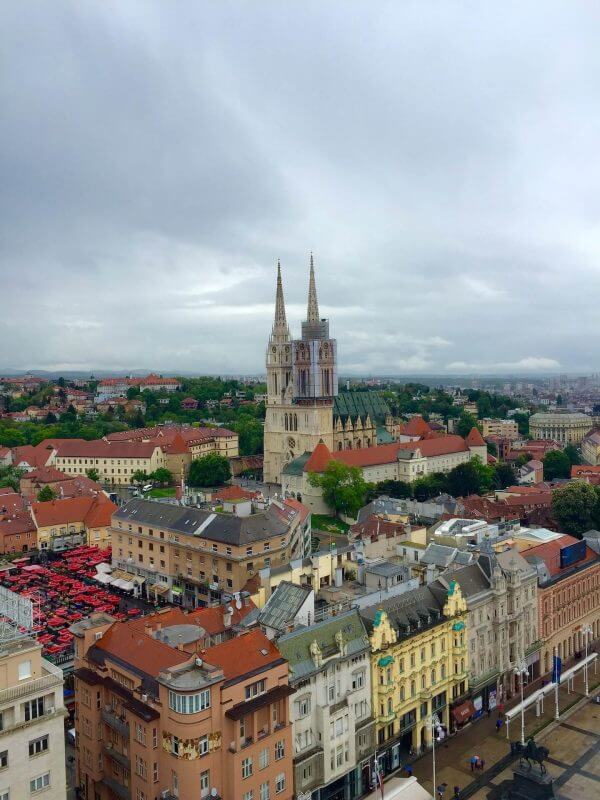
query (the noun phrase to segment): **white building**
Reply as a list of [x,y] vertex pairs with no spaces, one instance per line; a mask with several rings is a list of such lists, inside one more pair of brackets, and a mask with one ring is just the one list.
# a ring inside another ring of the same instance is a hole
[[371,706],[370,649],[365,627],[356,610],[353,609],[308,627],[301,627],[277,639],[277,647],[289,663],[290,683],[297,691],[290,699],[290,716],[293,724],[295,789],[298,795],[305,794],[319,800],[323,789],[334,782],[344,798],[353,800],[363,795],[370,785],[371,756],[374,750],[374,724]]
[[24,638],[0,645],[0,800],[20,800],[40,795],[46,800],[64,800],[66,793],[66,779],[64,733],[63,672],[41,657],[41,646],[31,638]]

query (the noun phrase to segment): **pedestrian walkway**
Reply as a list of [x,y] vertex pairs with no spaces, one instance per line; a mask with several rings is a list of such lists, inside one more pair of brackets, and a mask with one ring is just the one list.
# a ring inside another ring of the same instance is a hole
[[[488,795],[479,794],[480,788],[493,782],[499,774],[503,774],[514,759],[510,754],[510,747],[505,725],[496,733],[497,712],[489,716],[485,716],[473,722],[449,740],[440,743],[436,748],[436,784],[447,783],[450,798],[454,786],[461,788],[461,797],[483,798]],[[543,714],[537,717],[533,706],[525,712],[525,736],[535,735],[555,718],[554,692],[545,699]],[[566,685],[561,685],[559,692],[559,707],[561,714],[584,697],[584,684],[583,673],[575,678],[573,693],[568,691]],[[413,763],[413,770],[420,783],[433,794],[432,777],[433,773],[432,752],[428,753]],[[521,740],[521,721],[519,716],[510,724],[510,741]],[[589,677],[591,698],[595,688],[600,685],[600,668],[595,676],[592,668]],[[486,763],[483,772],[471,770],[471,759],[475,754]],[[541,687],[541,680],[537,679],[524,692],[525,697]],[[507,710],[520,703],[520,695],[512,698],[507,704]],[[554,744],[549,744],[551,756],[559,758]],[[600,719],[600,706],[593,706],[597,711]],[[600,783],[595,790],[600,790]]]

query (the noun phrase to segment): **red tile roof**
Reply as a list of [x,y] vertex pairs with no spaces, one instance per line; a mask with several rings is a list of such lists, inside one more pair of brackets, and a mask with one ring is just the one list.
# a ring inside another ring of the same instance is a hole
[[16,512],[21,512],[25,510],[25,503],[24,499],[20,494],[13,491],[8,487],[6,488],[10,489],[6,492],[0,493],[0,515],[12,514]]
[[255,492],[249,491],[241,487],[234,485],[230,486],[227,486],[220,489],[212,495],[213,500],[227,501],[240,500],[254,500],[260,496],[260,492]]
[[82,521],[88,527],[104,527],[110,525],[112,515],[118,507],[103,495],[98,497],[90,496],[75,497],[32,503],[32,512],[38,528],[56,525],[63,525]]
[[146,634],[142,625],[129,622],[115,622],[95,644],[96,647],[143,672],[156,678],[162,671],[188,661],[190,657],[189,653],[181,651]]
[[384,464],[394,463],[397,459],[400,450],[415,451],[419,450],[422,456],[428,458],[462,452],[468,452],[469,448],[463,438],[457,435],[446,435],[417,441],[387,444],[353,450],[336,451],[331,453],[323,442],[319,443],[304,466],[304,472],[323,472],[330,460],[339,461],[348,465],[362,468]]
[[[187,621],[198,625],[205,630],[208,635],[216,635],[223,632],[227,629],[224,623],[224,605],[219,606],[199,608],[192,612],[187,617]],[[237,625],[256,607],[252,601],[238,609],[234,600],[230,606],[233,610],[231,622],[232,625]]]
[[65,473],[51,466],[44,466],[27,473],[24,477],[28,480],[44,484],[56,482],[69,479],[69,476]]
[[320,440],[303,468],[305,472],[323,472],[327,466],[332,457],[331,453],[322,440]]
[[477,427],[473,426],[471,430],[466,438],[467,445],[470,447],[485,447],[486,444],[480,432]]
[[[567,546],[577,543],[577,539],[569,535],[564,534],[560,538],[528,549],[522,554],[527,558],[531,556],[536,556],[542,558],[546,565],[551,576],[559,575],[562,571],[569,572],[573,565],[562,569],[560,565],[560,551]],[[586,546],[586,558],[576,562],[577,566],[597,560],[598,556],[591,548]]]
[[209,664],[222,668],[226,680],[230,681],[242,678],[250,673],[255,673],[264,668],[268,668],[284,660],[274,643],[267,638],[261,630],[256,629],[247,633],[205,650],[201,652],[202,659]]
[[422,416],[418,415],[410,418],[408,422],[403,426],[402,431],[403,434],[411,436],[425,436],[430,433],[432,429]]
[[82,440],[65,440],[57,446],[57,456],[61,457],[102,458],[150,458],[158,445],[153,443],[118,441],[110,442],[103,440],[86,441]]
[[27,445],[19,447],[13,449],[13,465],[16,466],[26,463],[35,468],[44,467],[47,463],[51,454],[49,450],[42,446],[43,442],[36,446]]
[[3,537],[30,532],[36,532],[35,526],[29,513],[25,512],[9,516],[0,516],[0,537],[5,538]]

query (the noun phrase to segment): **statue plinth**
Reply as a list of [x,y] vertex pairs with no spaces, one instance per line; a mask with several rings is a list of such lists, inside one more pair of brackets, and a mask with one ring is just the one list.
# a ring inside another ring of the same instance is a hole
[[513,780],[508,785],[504,785],[500,796],[500,800],[557,800],[557,795],[555,794],[554,781],[553,777],[547,773],[541,774],[536,770],[525,767],[517,767],[513,772]]

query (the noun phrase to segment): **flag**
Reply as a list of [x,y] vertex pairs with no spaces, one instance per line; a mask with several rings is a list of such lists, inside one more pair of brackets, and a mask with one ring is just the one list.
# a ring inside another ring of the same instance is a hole
[[552,683],[560,683],[561,676],[562,670],[562,659],[557,656],[553,656],[552,679]]

